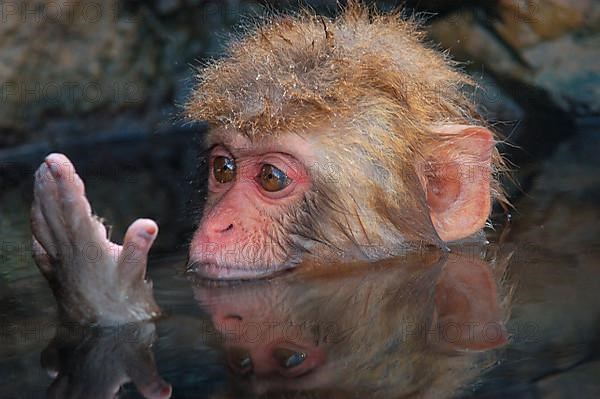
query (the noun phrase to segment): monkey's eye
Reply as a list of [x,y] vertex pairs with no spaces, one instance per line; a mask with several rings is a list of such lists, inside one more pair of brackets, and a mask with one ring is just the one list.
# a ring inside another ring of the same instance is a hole
[[214,159],[213,164],[213,173],[216,180],[220,183],[227,183],[232,181],[235,175],[235,163],[233,159],[223,156],[219,156]]
[[269,164],[266,164],[262,166],[258,179],[263,189],[269,192],[274,192],[279,191],[285,188],[291,181],[284,172],[274,166]]

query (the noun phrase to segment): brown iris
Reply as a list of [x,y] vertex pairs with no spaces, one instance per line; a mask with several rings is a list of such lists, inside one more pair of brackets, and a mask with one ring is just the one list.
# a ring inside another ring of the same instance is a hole
[[214,159],[213,164],[213,173],[216,180],[220,183],[227,183],[232,181],[235,175],[235,163],[233,159],[223,156],[219,156]]
[[269,164],[266,164],[262,166],[258,179],[263,189],[269,192],[274,192],[279,191],[285,188],[290,182],[290,180],[284,172],[274,166]]

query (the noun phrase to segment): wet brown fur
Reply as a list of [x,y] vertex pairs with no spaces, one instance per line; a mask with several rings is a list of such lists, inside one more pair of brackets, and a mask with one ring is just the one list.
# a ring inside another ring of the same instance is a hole
[[[483,125],[464,89],[474,84],[445,54],[423,43],[424,36],[414,18],[407,18],[399,11],[383,14],[351,0],[336,19],[330,20],[305,11],[295,15],[273,16],[268,21],[253,28],[241,38],[232,42],[224,58],[210,63],[200,70],[197,86],[186,107],[186,116],[193,120],[207,120],[213,126],[223,126],[242,133],[253,141],[290,132],[310,137],[318,143],[320,161],[325,165],[339,165],[343,173],[336,174],[335,189],[328,190],[328,184],[319,181],[323,176],[313,176],[318,191],[328,197],[330,207],[338,209],[343,216],[334,218],[346,238],[362,245],[369,242],[380,243],[401,230],[406,241],[418,241],[443,246],[430,221],[424,189],[416,171],[419,166],[432,161],[427,154],[432,147],[450,145],[455,137],[439,134],[434,127],[448,124]],[[482,165],[492,176],[490,198],[504,198],[496,177],[503,168],[501,157],[495,149],[492,166]],[[457,154],[456,160],[477,166],[476,161]]]

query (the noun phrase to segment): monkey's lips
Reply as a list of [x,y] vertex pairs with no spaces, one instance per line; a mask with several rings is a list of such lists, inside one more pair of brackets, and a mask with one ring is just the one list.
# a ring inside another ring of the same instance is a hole
[[261,267],[252,265],[250,266],[225,265],[214,262],[193,262],[188,266],[187,271],[193,273],[202,278],[213,280],[240,280],[259,279],[290,268],[295,266],[292,264],[284,264],[276,266],[267,266]]

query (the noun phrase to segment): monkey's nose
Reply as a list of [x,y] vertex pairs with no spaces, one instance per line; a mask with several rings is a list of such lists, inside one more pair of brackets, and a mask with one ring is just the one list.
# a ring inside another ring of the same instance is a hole
[[219,233],[225,233],[230,231],[233,230],[234,226],[232,223],[231,223],[226,226],[226,227],[218,229],[217,230],[216,232]]
[[230,237],[235,230],[234,224],[229,222],[221,223],[217,222],[209,226],[205,226],[208,238],[213,239],[217,239],[222,240],[227,237]]

